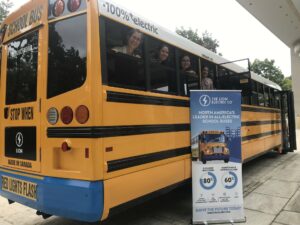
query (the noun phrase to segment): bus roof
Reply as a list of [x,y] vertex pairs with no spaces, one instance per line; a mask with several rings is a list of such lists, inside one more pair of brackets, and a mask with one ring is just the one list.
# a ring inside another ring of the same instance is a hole
[[29,31],[43,24],[43,21],[46,21],[47,15],[47,11],[46,7],[49,1],[45,0],[32,0],[27,2],[16,10],[9,14],[6,19],[2,22],[1,27],[1,33],[5,28],[5,34],[2,42],[6,42],[12,39],[13,39],[21,34]]
[[[109,0],[98,0],[99,13],[114,20],[118,21],[129,26],[139,29],[151,36],[153,36],[166,42],[193,54],[203,58],[216,64],[222,64],[230,61],[221,56],[181,36],[176,33],[158,25],[151,21],[144,18],[120,5]],[[46,10],[44,6],[48,4],[48,0],[31,0],[26,3],[8,16],[1,25],[2,28],[6,24],[8,27],[5,35],[4,42],[17,36],[21,33],[26,32],[34,28],[42,23],[42,16],[46,17]],[[15,22],[20,22],[17,20],[24,18],[27,14],[31,14],[33,12],[39,15],[39,19],[29,26],[20,27],[23,29],[12,29],[13,33],[9,32],[10,27],[14,25]],[[263,77],[251,72],[251,78],[256,81],[276,89],[281,90],[279,85]],[[247,72],[247,69],[233,63],[222,65],[222,66],[237,73]],[[118,15],[114,9],[114,13],[110,9],[112,5],[115,9],[119,8],[119,13]]]

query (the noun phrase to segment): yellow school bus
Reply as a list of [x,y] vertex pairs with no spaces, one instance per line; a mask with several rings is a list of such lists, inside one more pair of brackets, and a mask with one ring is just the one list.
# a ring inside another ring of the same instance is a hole
[[107,0],[32,0],[10,15],[1,25],[1,59],[0,108],[2,112],[0,119],[0,195],[8,199],[9,203],[18,202],[34,209],[45,218],[54,215],[89,222],[103,220],[131,204],[135,204],[179,185],[191,178],[191,155],[189,105],[189,89],[199,89],[203,78],[202,68],[207,66],[210,79],[216,89],[242,89],[242,156],[245,161],[273,149],[283,152],[295,150],[295,142],[292,111],[286,104],[293,104],[292,93],[282,92],[278,85],[232,63],[208,50],[170,32],[156,24],[121,6]]
[[198,136],[198,141],[199,149],[197,149],[199,152],[199,158],[202,162],[204,165],[207,161],[212,160],[224,160],[225,164],[229,162],[230,155],[230,151],[227,145],[228,138],[226,136],[224,132],[225,131],[210,130],[212,131],[202,131]]

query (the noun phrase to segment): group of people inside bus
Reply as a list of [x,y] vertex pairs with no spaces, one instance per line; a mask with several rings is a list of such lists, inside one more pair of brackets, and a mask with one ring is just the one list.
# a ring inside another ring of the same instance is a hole
[[[139,30],[131,29],[128,33],[126,38],[127,42],[125,46],[117,46],[112,48],[113,52],[129,55],[134,57],[141,58],[141,55],[138,54],[136,50],[138,49],[142,41],[143,35]],[[169,56],[169,46],[166,44],[161,44],[151,60],[152,63],[167,64]],[[198,76],[196,72],[192,69],[192,65],[191,60],[189,55],[183,55],[180,60],[181,72],[182,73],[189,77],[197,78]],[[203,66],[201,73],[201,77],[200,88],[204,90],[210,90],[214,89],[213,80],[209,76],[209,69],[207,66]]]

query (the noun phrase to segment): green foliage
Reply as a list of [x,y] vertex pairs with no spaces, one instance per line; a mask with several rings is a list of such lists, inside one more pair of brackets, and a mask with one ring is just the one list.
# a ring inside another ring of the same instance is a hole
[[203,46],[208,49],[209,49],[214,52],[217,53],[217,49],[219,46],[219,41],[217,39],[213,39],[212,34],[207,31],[203,32],[205,33],[202,33]]
[[206,30],[203,34],[202,32],[202,37],[199,36],[197,28],[195,31],[190,28],[188,29],[186,29],[183,27],[179,28],[176,28],[176,33],[208,49],[216,53],[217,53],[217,49],[219,46],[219,42],[218,40],[213,38],[211,33],[210,33],[207,31]]
[[288,76],[290,77],[285,77],[285,79],[283,81],[282,86],[281,86],[283,90],[292,90],[292,76]]
[[1,0],[0,3],[0,25],[7,16],[11,7],[13,6],[13,2],[12,4],[11,0]]
[[262,61],[258,59],[255,59],[253,63],[252,65],[251,63],[251,70],[259,75],[260,75],[276,83],[282,87],[284,79],[284,76],[280,68],[276,66],[275,65],[275,61],[273,60],[266,59]]
[[179,28],[181,29],[177,28],[176,29],[176,33],[196,43],[196,44],[203,45],[203,41],[201,37],[198,34],[198,30],[195,30],[195,31],[190,28],[186,30],[184,27]]

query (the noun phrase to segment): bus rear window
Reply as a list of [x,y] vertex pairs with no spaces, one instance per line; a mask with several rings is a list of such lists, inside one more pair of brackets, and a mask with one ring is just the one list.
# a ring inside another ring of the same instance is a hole
[[8,50],[7,69],[6,92],[6,104],[15,104],[20,103],[31,102],[36,100],[37,84],[37,71],[38,49],[38,31],[35,31],[13,41],[8,44]]
[[47,95],[47,99],[69,91],[79,87],[83,84],[86,78],[86,54],[87,37],[86,18],[86,14],[74,17],[49,24],[49,40],[48,63],[48,72]]

